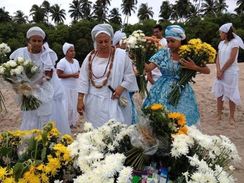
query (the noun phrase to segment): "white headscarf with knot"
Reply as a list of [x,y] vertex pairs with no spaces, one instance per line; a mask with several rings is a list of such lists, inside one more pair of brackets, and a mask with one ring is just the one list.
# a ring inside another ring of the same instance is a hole
[[[230,29],[233,25],[232,23],[225,23],[227,24],[223,24],[219,29],[219,31],[226,33],[228,33]],[[237,35],[238,34],[233,33],[233,34],[235,38],[238,42],[239,44],[239,48],[240,46],[243,50],[244,48],[244,44],[242,38]]]
[[97,25],[92,29],[91,34],[93,42],[95,43],[95,39],[100,33],[104,33],[110,36],[111,38],[112,39],[113,39],[114,33],[112,26],[108,24],[99,24]]
[[113,44],[114,46],[120,42],[121,40],[126,38],[126,34],[123,32],[119,30],[120,31],[116,31],[113,38]]
[[62,49],[65,56],[67,52],[71,47],[74,47],[74,45],[66,42],[63,44],[63,45]]
[[42,39],[45,39],[46,34],[45,33],[40,27],[36,26],[35,26],[33,27],[32,27],[28,30],[26,34],[26,38],[29,39],[31,37],[36,35],[42,37]]

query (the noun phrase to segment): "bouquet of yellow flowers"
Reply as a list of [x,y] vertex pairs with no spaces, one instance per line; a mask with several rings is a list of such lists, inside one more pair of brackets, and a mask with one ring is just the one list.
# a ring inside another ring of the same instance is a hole
[[[199,39],[192,39],[188,41],[188,44],[184,45],[182,45],[179,49],[179,54],[181,58],[188,60],[190,59],[194,61],[196,65],[203,67],[208,63],[214,63],[216,54],[216,51],[210,44],[203,42]],[[183,87],[189,82],[193,82],[194,83],[193,79],[196,75],[196,71],[184,68],[181,68],[179,72],[179,78],[180,78],[172,87],[172,89],[168,96],[168,100],[172,105],[176,106],[179,100],[180,96],[180,92]]]
[[65,182],[69,182],[76,170],[73,167],[73,163],[68,146],[73,142],[73,138],[69,135],[66,134],[61,137],[59,132],[53,123],[47,123],[42,130],[37,129],[22,131],[18,130],[14,131],[7,131],[0,133],[0,182],[26,182],[24,183],[33,182],[53,182],[56,180],[62,180]]
[[137,76],[137,81],[139,88],[140,94],[144,97],[146,92],[148,95],[148,93],[146,86],[146,82],[147,84],[145,77],[144,66],[145,64],[152,55],[155,54],[160,47],[159,40],[154,37],[146,37],[144,33],[140,30],[136,30],[138,31],[134,31],[125,41],[127,45],[127,50],[136,68]]

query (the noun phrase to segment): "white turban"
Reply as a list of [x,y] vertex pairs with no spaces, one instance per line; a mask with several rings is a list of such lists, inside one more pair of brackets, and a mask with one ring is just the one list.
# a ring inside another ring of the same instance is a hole
[[66,42],[63,44],[63,49],[62,47],[64,55],[66,55],[67,51],[72,47],[74,47],[74,45]]
[[120,31],[116,31],[113,38],[113,44],[114,46],[119,43],[122,39],[126,38],[126,34],[123,32],[119,30]]
[[[219,29],[219,31],[226,33],[228,33],[230,29],[233,25],[232,23],[225,23],[227,24],[223,24]],[[243,50],[244,48],[244,44],[242,38],[237,35],[238,34],[233,33],[233,34],[235,38],[238,42],[239,44],[239,48],[240,46]]]
[[95,39],[97,36],[98,35],[101,33],[104,33],[110,36],[112,40],[113,38],[113,36],[114,34],[112,26],[108,24],[99,24],[97,25],[93,28],[91,32],[92,40],[95,41]]
[[36,36],[40,36],[44,39],[46,35],[45,36],[45,32],[39,27],[35,26],[33,27],[32,27],[28,30],[26,34],[26,38],[28,39],[33,36],[38,35]]

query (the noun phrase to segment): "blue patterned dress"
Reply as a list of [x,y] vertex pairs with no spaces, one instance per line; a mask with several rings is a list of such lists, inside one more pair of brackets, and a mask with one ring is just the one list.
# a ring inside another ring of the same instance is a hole
[[190,126],[196,124],[199,120],[200,116],[194,92],[192,88],[189,84],[186,84],[184,88],[181,91],[181,95],[178,103],[177,106],[174,106],[169,103],[167,99],[168,95],[171,90],[171,86],[179,79],[178,72],[179,74],[179,64],[177,61],[173,61],[170,57],[170,53],[168,48],[164,48],[164,49],[159,50],[156,54],[151,57],[150,61],[156,64],[159,68],[162,74],[162,75],[155,83],[151,88],[150,90],[150,94],[145,100],[143,104],[143,108],[149,106],[154,103],[159,103],[165,105],[163,106],[167,108],[167,110],[174,112],[180,112],[186,115],[187,125]]

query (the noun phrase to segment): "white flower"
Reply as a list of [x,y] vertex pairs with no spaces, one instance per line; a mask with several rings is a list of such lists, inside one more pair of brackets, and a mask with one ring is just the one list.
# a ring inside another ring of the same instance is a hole
[[131,182],[132,176],[132,172],[134,170],[130,167],[123,167],[123,169],[119,172],[119,176],[117,180],[117,183],[127,183]]
[[16,62],[14,60],[10,60],[9,62],[8,60],[8,64],[11,65],[9,66],[13,68],[17,66]]
[[180,135],[174,135],[173,137],[174,139],[172,144],[171,153],[172,156],[178,158],[176,157],[180,157],[182,155],[187,155],[189,151],[189,147],[191,147],[192,146],[194,142],[192,138],[186,135],[182,134]]
[[0,46],[0,54],[5,55],[5,54],[10,52],[11,50],[9,46],[5,43],[1,43]]
[[32,65],[31,72],[31,73],[35,73],[38,69],[38,67],[34,65],[33,67]]
[[4,68],[6,67],[0,66],[0,74],[3,74],[6,69]]
[[23,71],[23,67],[21,66],[19,66],[13,70],[16,70],[13,72],[17,75],[20,75]]
[[30,63],[32,62],[29,60],[25,60],[23,64],[25,66],[29,64]]
[[86,122],[85,121],[84,126],[83,128],[85,132],[91,131],[93,129],[93,125],[91,123],[87,122]]
[[24,58],[23,57],[19,57],[18,56],[17,61],[19,64],[23,64],[24,62]]

